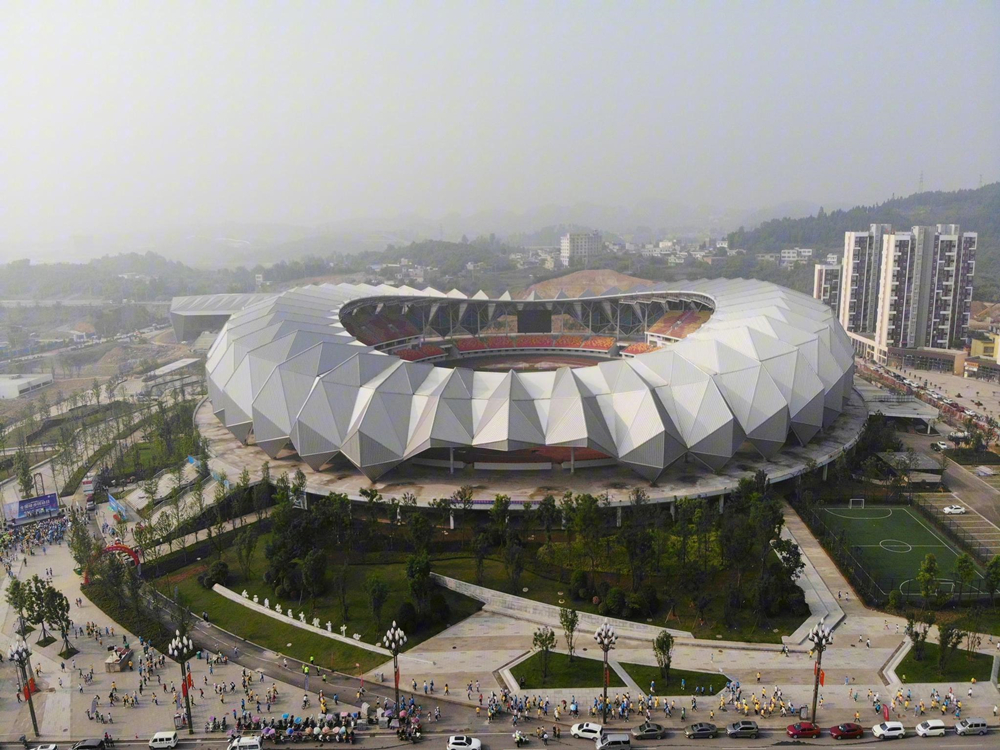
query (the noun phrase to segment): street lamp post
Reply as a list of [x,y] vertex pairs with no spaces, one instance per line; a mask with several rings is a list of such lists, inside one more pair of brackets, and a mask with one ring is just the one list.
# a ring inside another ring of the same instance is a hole
[[807,638],[813,645],[817,653],[817,657],[814,669],[814,688],[810,720],[815,723],[816,717],[819,684],[820,682],[822,657],[825,650],[833,641],[832,629],[824,625],[825,616],[812,628],[808,634]]
[[195,652],[195,645],[188,635],[182,635],[178,629],[168,647],[168,652],[171,657],[180,663],[182,678],[182,692],[184,697],[189,734],[193,734],[188,678],[191,673],[187,662]]
[[604,663],[603,692],[603,723],[607,722],[608,699],[607,697],[609,676],[608,671],[608,657],[609,651],[613,649],[617,640],[617,635],[609,622],[606,620],[595,633],[594,638],[597,643],[603,652]]
[[31,653],[27,646],[26,642],[22,641],[21,643],[11,646],[9,653],[9,659],[17,664],[21,677],[22,689],[26,694],[35,738],[39,737],[39,733],[36,715],[33,705],[32,693],[29,673],[31,669],[30,662],[30,657]]
[[392,625],[387,631],[384,637],[383,642],[384,646],[391,652],[393,659],[394,676],[395,698],[395,711],[398,716],[399,710],[399,677],[398,656],[402,646],[406,643],[406,636],[403,630],[398,627],[394,620]]

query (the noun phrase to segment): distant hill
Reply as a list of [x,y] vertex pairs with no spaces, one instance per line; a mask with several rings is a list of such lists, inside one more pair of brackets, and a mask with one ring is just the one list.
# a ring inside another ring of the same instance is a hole
[[960,224],[963,230],[977,232],[979,236],[975,289],[977,299],[1000,300],[1000,183],[993,183],[976,189],[947,192],[925,192],[871,206],[859,206],[846,210],[838,210],[827,213],[821,210],[812,216],[797,219],[789,218],[766,221],[755,229],[740,229],[729,234],[729,248],[744,248],[751,254],[774,251],[795,246],[811,247],[819,251],[841,251],[845,231],[865,230],[872,223],[891,223],[895,229],[907,229],[912,226],[951,223]]

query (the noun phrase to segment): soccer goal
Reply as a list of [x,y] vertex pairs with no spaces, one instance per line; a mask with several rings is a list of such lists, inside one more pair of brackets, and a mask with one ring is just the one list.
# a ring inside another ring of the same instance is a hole
[[849,501],[849,509],[859,508],[863,509],[865,506],[865,502],[864,498],[851,498]]

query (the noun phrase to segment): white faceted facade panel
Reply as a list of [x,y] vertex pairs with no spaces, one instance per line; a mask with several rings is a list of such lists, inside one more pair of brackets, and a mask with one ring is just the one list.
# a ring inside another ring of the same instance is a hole
[[[813,298],[762,281],[719,279],[655,284],[628,291],[586,292],[574,301],[562,293],[554,300],[532,298],[517,302],[526,306],[598,304],[608,311],[638,295],[709,305],[714,312],[696,333],[663,349],[590,367],[531,373],[483,372],[405,361],[360,343],[339,321],[343,305],[363,302],[375,316],[386,299],[428,301],[459,319],[470,305],[512,304],[509,293],[490,301],[482,291],[470,299],[459,292],[359,284],[330,284],[302,287],[277,295],[246,297],[246,307],[232,314],[209,351],[206,368],[212,411],[239,440],[254,440],[271,458],[293,451],[317,470],[341,456],[372,480],[427,449],[439,447],[475,447],[503,451],[545,446],[588,447],[608,455],[653,481],[678,460],[696,460],[714,471],[722,468],[745,443],[770,458],[790,440],[805,445],[839,415],[854,372],[851,342],[828,307]],[[178,312],[212,310],[216,299],[185,298]]]

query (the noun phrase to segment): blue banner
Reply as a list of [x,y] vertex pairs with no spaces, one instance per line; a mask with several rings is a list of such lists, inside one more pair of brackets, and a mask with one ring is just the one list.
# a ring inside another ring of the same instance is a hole
[[49,493],[49,494],[27,499],[20,500],[18,504],[18,517],[22,518],[27,517],[57,513],[59,510],[59,503],[57,493]]
[[123,520],[127,520],[128,515],[124,505],[118,501],[109,493],[107,494],[109,506],[112,510],[115,513]]

